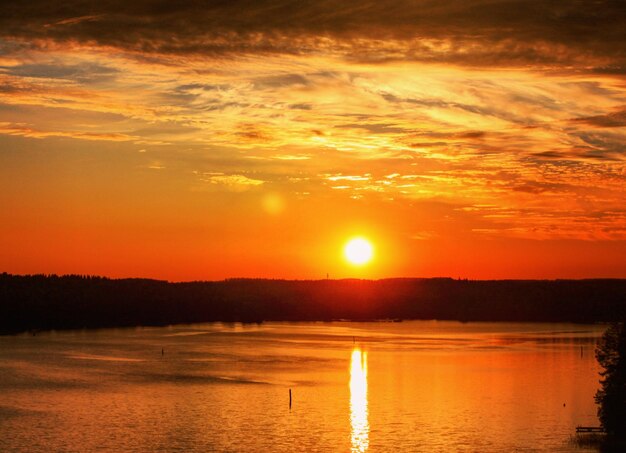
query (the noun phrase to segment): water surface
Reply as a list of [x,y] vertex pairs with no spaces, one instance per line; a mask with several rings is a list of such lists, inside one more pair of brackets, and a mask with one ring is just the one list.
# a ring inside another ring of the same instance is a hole
[[[580,451],[570,441],[576,425],[598,425],[593,397],[598,387],[598,369],[593,352],[603,326],[551,324],[468,323],[419,321],[395,323],[270,323],[259,325],[217,324],[147,328],[43,333],[0,338],[0,451],[184,451],[281,452],[304,451],[352,452],[436,451]],[[289,388],[292,392],[292,403],[289,407]]]

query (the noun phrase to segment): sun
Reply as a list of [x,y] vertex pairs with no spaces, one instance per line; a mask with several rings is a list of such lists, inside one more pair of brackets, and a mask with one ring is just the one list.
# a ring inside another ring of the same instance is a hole
[[373,258],[373,246],[367,239],[360,237],[356,237],[347,242],[344,248],[344,255],[348,262],[354,265],[360,266],[368,263]]

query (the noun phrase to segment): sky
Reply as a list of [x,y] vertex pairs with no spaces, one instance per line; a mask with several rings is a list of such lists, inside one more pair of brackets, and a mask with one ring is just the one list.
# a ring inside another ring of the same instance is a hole
[[[295,0],[163,1],[80,0],[0,2],[0,272],[94,274],[115,277],[150,277],[177,281],[250,277],[309,279],[449,276],[474,279],[626,277],[626,5],[623,1],[463,0],[441,1]],[[358,235],[371,240],[375,258],[365,266],[351,266],[342,256],[343,243]]]

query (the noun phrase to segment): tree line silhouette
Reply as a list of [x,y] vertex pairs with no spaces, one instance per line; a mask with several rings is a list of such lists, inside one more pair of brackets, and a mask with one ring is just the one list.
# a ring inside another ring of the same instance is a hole
[[0,277],[0,334],[36,330],[112,327],[221,321],[226,322],[363,320],[392,319],[431,319],[473,321],[584,322],[605,322],[626,319],[626,280],[617,279],[561,280],[509,280],[475,281],[446,278],[361,280],[308,280],[229,279],[221,281],[173,283],[146,279],[112,279],[92,276],[14,275],[3,273]]

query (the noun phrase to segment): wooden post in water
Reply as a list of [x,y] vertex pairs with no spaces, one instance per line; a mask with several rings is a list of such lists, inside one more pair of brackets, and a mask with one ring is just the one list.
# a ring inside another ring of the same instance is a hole
[[290,388],[289,390],[289,409],[291,409],[292,405],[292,392]]

